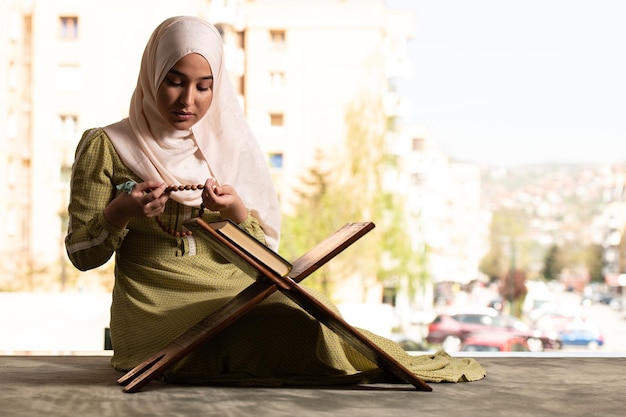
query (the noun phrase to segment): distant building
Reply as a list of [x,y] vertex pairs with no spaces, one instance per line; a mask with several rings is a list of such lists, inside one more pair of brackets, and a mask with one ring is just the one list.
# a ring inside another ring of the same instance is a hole
[[407,188],[409,197],[407,207],[415,222],[415,229],[422,240],[421,244],[428,246],[428,257],[429,271],[434,282],[451,282],[463,284],[482,279],[478,269],[481,259],[488,251],[489,214],[483,211],[481,204],[481,189],[480,168],[474,164],[452,160],[437,147],[435,140],[417,129],[409,138],[409,149],[406,153],[403,170],[408,180]]
[[0,232],[4,237],[0,244],[1,259],[0,282],[2,288],[26,289],[34,287],[51,287],[58,276],[62,281],[66,262],[63,238],[66,232],[69,182],[75,147],[83,130],[107,124],[126,116],[130,96],[136,82],[141,54],[151,32],[161,20],[171,15],[202,12],[203,1],[142,1],[132,2],[117,0],[90,1],[70,0],[62,2],[8,0],[0,2],[0,74],[5,82],[0,84],[0,125],[5,127],[0,133],[0,144],[3,150],[0,160],[2,181],[5,191],[0,202]]
[[318,149],[323,150],[328,158],[341,157],[342,144],[346,135],[346,108],[360,100],[383,97],[388,117],[394,116],[401,106],[401,98],[392,88],[395,78],[409,76],[411,67],[408,57],[407,41],[416,29],[412,14],[387,9],[384,1],[323,1],[264,1],[246,2],[245,35],[245,53],[244,108],[253,129],[261,141],[266,152],[284,208],[290,205],[288,196],[314,162],[313,157]]

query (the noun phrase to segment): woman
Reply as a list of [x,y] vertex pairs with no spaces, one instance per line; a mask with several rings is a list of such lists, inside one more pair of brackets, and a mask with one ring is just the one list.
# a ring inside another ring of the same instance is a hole
[[[73,169],[69,213],[71,217],[65,246],[72,263],[82,271],[103,265],[115,252],[115,281],[111,309],[111,339],[114,351],[112,365],[120,371],[129,370],[168,344],[252,282],[247,275],[212,251],[206,243],[185,231],[182,221],[198,214],[208,221],[228,218],[274,250],[278,246],[280,225],[279,206],[263,154],[249,128],[227,76],[220,33],[209,23],[195,17],[169,18],[156,28],[144,51],[137,85],[131,100],[129,117],[115,124],[85,132],[77,148]],[[169,369],[164,377],[169,382],[240,384],[322,384],[375,381],[385,377],[373,364],[343,344],[339,338],[277,292],[236,323]],[[483,378],[485,372],[475,361],[453,360],[444,354],[412,358],[395,343],[367,333],[426,381],[457,381]],[[190,185],[187,190],[172,189],[169,185]]]

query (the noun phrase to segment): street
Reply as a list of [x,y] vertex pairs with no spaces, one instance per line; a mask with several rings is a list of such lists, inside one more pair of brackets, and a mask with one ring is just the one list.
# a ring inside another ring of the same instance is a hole
[[[594,303],[583,308],[583,315],[598,325],[604,337],[605,344],[597,350],[600,352],[617,352],[626,354],[626,312],[616,310],[607,305],[599,303]],[[586,349],[584,348],[576,348],[568,347],[563,351],[578,351]]]

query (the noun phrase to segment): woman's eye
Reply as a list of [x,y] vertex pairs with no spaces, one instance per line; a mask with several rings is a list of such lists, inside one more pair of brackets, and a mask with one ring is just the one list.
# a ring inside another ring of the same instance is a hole
[[172,86],[177,87],[182,86],[182,81],[169,78],[166,78],[167,81],[170,86]]

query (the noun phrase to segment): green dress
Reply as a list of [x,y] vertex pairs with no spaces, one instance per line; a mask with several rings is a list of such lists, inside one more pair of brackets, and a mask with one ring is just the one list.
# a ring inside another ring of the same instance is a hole
[[[115,253],[115,283],[112,295],[110,330],[113,349],[112,365],[121,372],[131,369],[158,351],[252,283],[252,279],[210,249],[204,241],[193,236],[176,237],[163,231],[155,219],[132,218],[126,229],[118,229],[107,222],[103,214],[104,208],[120,191],[115,187],[128,181],[143,181],[123,164],[103,129],[91,129],[84,134],[77,148],[73,169],[69,210],[70,222],[66,243],[69,258],[79,270],[89,270],[105,263]],[[265,385],[306,384],[319,385],[389,381],[389,377],[351,347],[280,293],[276,292],[220,334],[185,357],[166,372],[163,377],[170,382],[204,384]],[[395,342],[363,330],[362,332],[426,382],[478,380],[485,376],[485,370],[473,359],[452,358],[444,352],[419,356],[409,355]],[[165,223],[178,228],[184,219],[199,215],[199,210],[181,205],[170,198],[161,219]],[[257,220],[250,215],[239,225],[262,242],[265,237]],[[219,213],[204,210],[202,215],[207,221],[219,220]],[[335,307],[319,293],[315,295],[336,312]]]

